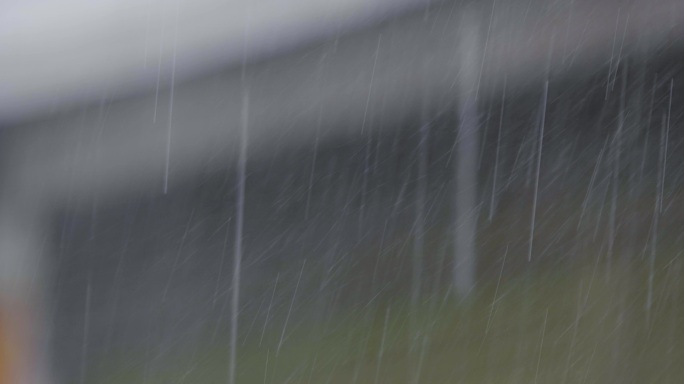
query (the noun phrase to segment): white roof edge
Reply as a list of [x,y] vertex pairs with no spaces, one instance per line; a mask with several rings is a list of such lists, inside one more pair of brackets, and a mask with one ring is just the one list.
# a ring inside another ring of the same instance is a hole
[[248,5],[250,1],[188,0],[149,0],[145,2],[104,0],[96,4],[83,0],[63,0],[56,2],[30,2],[0,5],[0,111],[0,121],[18,122],[28,118],[101,98],[120,96],[156,87],[158,83],[168,84],[172,75],[178,80],[245,60],[249,61],[278,54],[308,43],[365,26],[409,10],[425,6],[429,0],[291,0],[287,1],[263,0],[258,5]]

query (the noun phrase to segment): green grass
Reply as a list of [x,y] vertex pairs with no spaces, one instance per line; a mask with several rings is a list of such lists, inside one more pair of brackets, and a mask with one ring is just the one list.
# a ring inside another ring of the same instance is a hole
[[[408,234],[398,233],[384,241],[383,251],[374,243],[355,250],[354,263],[335,276],[324,300],[333,310],[321,316],[315,295],[323,266],[309,265],[300,292],[281,345],[280,341],[289,299],[271,320],[261,343],[261,320],[238,347],[237,383],[383,383],[387,384],[440,383],[680,383],[684,374],[684,271],[678,227],[684,213],[679,197],[661,218],[651,309],[646,308],[649,285],[648,249],[653,201],[648,198],[621,201],[616,210],[617,231],[614,254],[607,260],[607,211],[588,207],[582,225],[578,225],[584,191],[573,198],[548,200],[539,204],[533,263],[527,262],[530,208],[518,197],[502,201],[496,219],[490,223],[482,219],[478,233],[478,267],[480,280],[476,291],[464,302],[445,294],[444,287],[449,278],[449,264],[442,246],[450,234],[448,225],[436,224],[426,237],[424,292],[439,292],[412,309],[406,300],[410,280]],[[134,351],[108,360],[108,365],[91,374],[93,383],[227,383],[229,357],[227,332],[223,331],[215,339],[211,328],[205,341],[188,346],[188,351],[158,358]],[[296,279],[282,279],[278,291],[289,298]],[[241,331],[245,333],[253,319],[241,318]],[[256,293],[273,289],[265,286],[255,288]],[[297,265],[290,274],[296,277],[300,270]],[[504,269],[501,264],[504,253],[508,254]]]
[[[614,265],[609,272],[595,264],[579,267],[556,268],[553,273],[536,271],[505,280],[496,288],[497,280],[482,286],[465,302],[458,302],[450,297],[427,300],[413,311],[401,300],[376,303],[365,308],[338,312],[323,324],[313,324],[304,316],[291,318],[284,342],[278,352],[283,320],[276,320],[259,347],[259,331],[239,348],[237,383],[244,383],[547,383],[676,383],[684,376],[684,309],[682,305],[684,284],[680,283],[681,261],[675,259],[659,262],[654,290],[654,303],[649,313],[645,310],[647,278],[643,264]],[[104,383],[225,383],[228,371],[228,340],[220,340],[196,353],[159,362],[153,374],[146,373],[142,365],[125,367],[114,362],[92,381]]]

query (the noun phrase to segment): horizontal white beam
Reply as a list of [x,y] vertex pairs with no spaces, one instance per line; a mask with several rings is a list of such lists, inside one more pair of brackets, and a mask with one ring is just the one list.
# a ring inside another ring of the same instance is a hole
[[[168,89],[156,98],[154,93],[86,108],[17,128],[22,133],[9,145],[14,182],[21,186],[22,194],[35,193],[60,204],[66,199],[96,195],[102,199],[126,193],[162,191],[168,162],[168,179],[172,185],[204,167],[226,168],[231,166],[238,135],[243,84],[241,70],[236,69],[175,87],[173,94],[173,113]],[[252,159],[286,146],[312,143],[318,126],[322,140],[344,135],[356,135],[377,125],[379,119],[388,130],[417,109],[426,94],[437,103],[451,106],[459,79],[457,37],[460,32],[456,16],[462,9],[444,6],[284,57],[247,67],[246,83],[250,93],[249,154]],[[574,7],[558,9],[558,2],[544,2],[528,8],[509,5],[484,6],[479,11],[486,43],[480,83],[480,98],[496,92],[506,76],[510,91],[538,84],[545,78],[568,74],[579,76],[622,56],[641,54],[673,44],[681,46],[684,29],[684,4],[676,0],[641,0],[620,8],[616,2],[575,0]]]
[[0,121],[14,121],[107,96],[122,96],[155,86],[160,70],[164,77],[170,70],[175,56],[177,78],[186,78],[209,70],[232,65],[243,60],[252,61],[270,57],[321,39],[343,33],[422,5],[426,0],[258,0],[106,0],[102,1],[74,0],[39,1],[26,0],[14,2],[0,2]]

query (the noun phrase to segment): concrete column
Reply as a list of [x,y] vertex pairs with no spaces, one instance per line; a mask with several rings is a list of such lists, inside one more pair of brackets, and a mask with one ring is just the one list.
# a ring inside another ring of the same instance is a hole
[[48,344],[47,320],[45,314],[45,282],[41,268],[44,249],[46,242],[45,222],[40,206],[30,199],[4,191],[0,196],[0,383],[15,384],[46,384],[50,382],[48,372]]
[[478,214],[477,190],[478,186],[479,127],[477,107],[482,57],[482,51],[479,35],[478,13],[470,9],[461,16],[460,41],[459,53],[461,68],[459,77],[458,94],[459,122],[456,148],[457,154],[455,184],[455,205],[456,209],[455,228],[455,240],[453,274],[453,286],[458,296],[462,298],[468,295],[473,289],[475,285],[476,261],[476,241]]

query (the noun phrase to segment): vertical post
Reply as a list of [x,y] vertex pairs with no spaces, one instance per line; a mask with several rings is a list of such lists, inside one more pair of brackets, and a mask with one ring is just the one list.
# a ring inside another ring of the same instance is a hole
[[244,207],[246,180],[247,146],[248,146],[249,102],[249,92],[245,89],[242,100],[241,134],[238,164],[237,197],[236,202],[236,218],[232,288],[231,313],[231,330],[230,351],[229,378],[228,383],[233,384],[236,382],[236,363],[238,331],[240,286],[241,267],[243,252],[243,247],[242,243],[243,237]]
[[[18,194],[9,194],[4,191],[0,195],[0,383],[25,384],[44,384],[49,382],[48,373],[47,333],[46,320],[44,316],[44,281],[41,266],[42,249],[46,243],[43,216],[38,204]],[[5,186],[14,187],[11,182]]]
[[421,114],[418,148],[417,147],[418,164],[415,207],[415,221],[413,241],[412,279],[411,298],[411,304],[414,310],[421,299],[423,282],[425,232],[426,220],[426,206],[428,174],[428,156],[429,146],[430,124],[428,112],[429,105],[429,101],[424,98]]
[[479,39],[479,25],[477,21],[477,15],[473,10],[465,11],[461,19],[459,55],[461,68],[458,89],[459,126],[457,138],[456,189],[455,252],[453,270],[453,284],[458,296],[463,297],[473,290],[475,283],[476,255],[477,203],[476,199],[478,178],[477,169],[479,142],[478,132],[477,99],[479,77],[481,69],[480,64],[482,57]]

